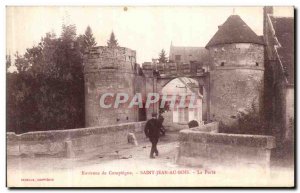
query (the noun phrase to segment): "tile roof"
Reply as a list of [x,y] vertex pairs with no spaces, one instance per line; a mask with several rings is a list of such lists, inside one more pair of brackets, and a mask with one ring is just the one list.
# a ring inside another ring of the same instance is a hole
[[203,63],[207,61],[209,56],[209,53],[207,49],[203,47],[183,47],[173,46],[171,45],[169,57],[170,60],[175,61],[175,55],[181,55],[181,62],[186,63],[190,63],[190,61],[194,61],[198,62]]
[[240,43],[246,43],[265,44],[262,40],[238,15],[231,15],[227,19],[222,26],[219,26],[219,29],[211,39],[206,46],[207,47],[208,47],[221,44]]

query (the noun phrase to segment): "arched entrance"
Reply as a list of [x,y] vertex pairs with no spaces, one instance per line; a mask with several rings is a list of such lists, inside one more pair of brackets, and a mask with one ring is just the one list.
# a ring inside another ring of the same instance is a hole
[[158,107],[159,108],[159,112],[164,118],[164,125],[166,129],[171,130],[181,129],[186,127],[189,121],[196,120],[200,124],[204,123],[202,114],[203,112],[203,96],[204,86],[199,84],[199,81],[196,79],[185,77],[178,77],[172,79],[168,81],[163,81],[157,80],[157,89],[159,88],[161,89],[156,91],[161,95],[161,100],[166,100],[166,105]]
[[[194,83],[194,87],[199,87],[193,89],[197,89],[202,96],[202,103],[201,107],[202,111],[200,115],[202,114],[202,120],[200,116],[199,120],[205,123],[210,122],[209,111],[210,113],[210,87],[209,80],[210,82],[210,77],[209,73],[202,70],[198,72],[198,70],[195,72],[191,70],[187,71],[178,71],[170,69],[164,70],[160,70],[158,67],[157,70],[153,70],[153,66],[143,66],[143,72],[146,78],[145,81],[145,93],[162,93],[163,88],[165,87],[170,83],[171,86],[173,80],[180,78],[186,79],[186,81],[190,80]],[[150,108],[146,108],[146,113],[147,119],[151,119],[152,112],[159,113],[159,106],[155,104]],[[181,122],[182,118],[178,117],[178,121]],[[190,120],[187,115],[185,120]],[[171,63],[167,65],[171,66]],[[176,117],[175,120],[176,123]]]

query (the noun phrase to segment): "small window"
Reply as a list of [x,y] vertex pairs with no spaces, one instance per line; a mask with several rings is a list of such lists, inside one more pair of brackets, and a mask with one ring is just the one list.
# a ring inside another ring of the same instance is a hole
[[259,66],[259,64],[260,63],[256,62],[256,66]]
[[181,55],[175,55],[175,61],[180,61],[181,59]]
[[226,64],[223,62],[221,62],[221,66],[224,66]]

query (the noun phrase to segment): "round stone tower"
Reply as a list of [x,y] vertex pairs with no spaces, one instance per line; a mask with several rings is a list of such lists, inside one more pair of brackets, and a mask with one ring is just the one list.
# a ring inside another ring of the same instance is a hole
[[[135,77],[134,69],[136,61],[136,51],[123,47],[114,47],[98,46],[90,49],[84,56],[84,67],[85,89],[85,117],[86,127],[99,126],[111,125],[129,122],[137,121],[136,109],[132,108],[128,108],[124,105],[114,108],[115,97],[117,93],[127,93],[130,99],[135,91],[134,83]],[[100,106],[100,97],[106,93],[112,93],[114,96],[108,96],[105,101],[105,104],[111,104],[111,108],[104,108]]]
[[243,20],[238,15],[231,15],[218,30],[206,46],[210,54],[210,118],[216,121],[220,121],[225,125],[230,126],[237,122],[237,116],[239,111],[247,111],[253,107],[259,110],[263,91],[264,67],[264,47],[262,37],[257,36]]

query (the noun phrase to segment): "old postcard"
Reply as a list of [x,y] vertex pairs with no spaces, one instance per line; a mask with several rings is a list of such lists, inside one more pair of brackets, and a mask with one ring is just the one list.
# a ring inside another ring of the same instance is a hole
[[6,49],[7,115],[6,127],[7,187],[18,187],[294,187],[294,121],[295,62],[294,57],[294,7],[259,6],[255,7],[146,6],[142,7],[126,6],[105,7],[97,6],[7,6],[6,11]]

